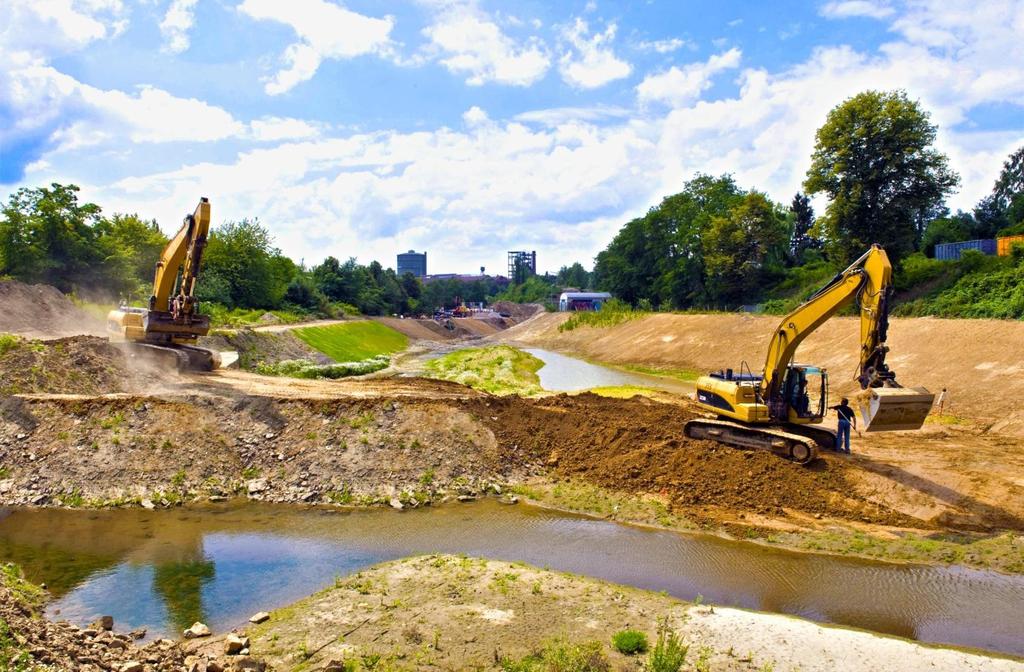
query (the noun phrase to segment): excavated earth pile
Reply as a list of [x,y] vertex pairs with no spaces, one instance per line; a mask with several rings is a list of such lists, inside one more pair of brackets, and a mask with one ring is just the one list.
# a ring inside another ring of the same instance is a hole
[[0,355],[0,394],[38,393],[93,394],[125,391],[131,380],[128,363],[122,350],[110,344],[107,339],[93,336],[75,336],[46,341],[22,340]]
[[49,285],[35,284],[31,285],[12,280],[0,281],[0,333],[4,332],[17,334],[32,338],[47,338],[83,334],[102,334],[104,327],[101,320],[79,308],[57,289]]
[[565,478],[578,478],[610,489],[664,495],[676,509],[698,518],[718,518],[723,510],[783,516],[789,511],[890,525],[921,526],[923,522],[857,496],[847,480],[851,469],[844,461],[825,459],[809,469],[781,459],[766,452],[735,450],[712,442],[691,440],[683,435],[683,424],[696,415],[684,405],[666,404],[639,397],[625,400],[586,394],[574,396],[562,395],[526,403],[506,397],[491,404],[500,408],[500,420],[488,423],[501,444],[526,446],[534,456]]
[[0,485],[0,504],[63,504],[141,501],[173,502],[194,497],[242,495],[273,501],[353,503],[396,500],[406,507],[447,496],[480,494],[495,484],[519,483],[547,472],[621,491],[662,494],[678,511],[698,520],[723,519],[728,511],[783,517],[794,512],[886,524],[923,526],[920,522],[858,497],[848,483],[849,466],[840,460],[828,460],[809,470],[767,454],[739,451],[683,437],[682,425],[691,414],[686,407],[643,399],[611,399],[589,394],[529,400],[513,397],[430,398],[428,389],[423,396],[402,398],[280,399],[248,395],[173,397],[18,398],[17,408],[8,408],[0,427],[0,460],[9,471]]

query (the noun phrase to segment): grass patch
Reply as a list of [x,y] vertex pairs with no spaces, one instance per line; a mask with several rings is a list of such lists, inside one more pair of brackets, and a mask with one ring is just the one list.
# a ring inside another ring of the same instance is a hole
[[1024,542],[1011,532],[990,536],[944,534],[925,537],[911,533],[895,538],[881,538],[859,532],[843,531],[780,533],[769,536],[767,541],[812,551],[843,555],[852,555],[882,559],[962,565],[990,569],[1017,574],[1024,574]]
[[659,499],[612,491],[580,481],[566,481],[557,483],[537,483],[510,486],[508,491],[534,501],[560,509],[605,517],[611,519],[676,529],[696,529],[692,522],[670,512],[665,503]]
[[628,303],[615,299],[605,302],[599,311],[585,311],[575,312],[564,322],[557,327],[559,332],[571,331],[581,327],[608,328],[652,314],[648,311],[633,309]]
[[457,382],[476,389],[499,395],[516,394],[524,396],[542,393],[537,372],[544,362],[530,354],[509,346],[502,345],[482,348],[473,348],[460,350],[427,362],[425,369],[429,377]]
[[319,378],[328,379],[335,379],[352,376],[370,374],[388,367],[391,359],[386,355],[381,355],[364,360],[352,362],[341,362],[330,364],[319,364],[307,359],[286,360],[272,364],[260,362],[256,365],[256,372],[263,375],[313,379]]
[[356,362],[401,351],[408,347],[408,336],[375,321],[357,321],[353,322],[325,326],[300,328],[293,330],[294,334],[308,345],[338,362]]
[[606,672],[612,669],[599,642],[570,643],[563,639],[552,639],[547,642],[539,653],[535,653],[518,660],[506,659],[502,660],[501,664],[503,672]]
[[696,370],[665,367],[648,366],[636,364],[627,364],[616,367],[623,370],[647,375],[670,378],[687,382],[695,382],[702,374]]
[[660,394],[656,391],[647,387],[631,385],[621,385],[619,386],[605,386],[593,388],[586,391],[600,396],[614,398],[627,399],[636,396],[654,397]]
[[[228,328],[233,329],[270,324],[293,324],[311,320],[319,316],[307,313],[285,310],[273,310],[237,308],[229,308],[220,304],[203,302],[199,311],[210,316],[212,328]],[[273,322],[264,321],[260,319],[268,313],[277,319]]]
[[0,356],[2,356],[8,352],[18,347],[22,340],[17,336],[13,334],[2,332],[0,332]]

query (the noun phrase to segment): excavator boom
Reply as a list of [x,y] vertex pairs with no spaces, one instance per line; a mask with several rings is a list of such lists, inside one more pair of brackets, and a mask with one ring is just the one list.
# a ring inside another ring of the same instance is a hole
[[[819,327],[846,307],[856,302],[860,315],[860,347],[858,367],[855,377],[863,391],[853,398],[863,432],[920,429],[931,409],[934,396],[923,388],[906,389],[900,386],[886,363],[889,301],[893,291],[892,266],[884,250],[876,244],[863,255],[783,319],[771,336],[763,374],[734,373],[732,369],[700,378],[697,383],[697,403],[720,418],[716,420],[694,420],[687,423],[686,434],[696,438],[707,438],[738,447],[754,447],[767,449],[801,463],[813,462],[818,446],[832,448],[835,433],[815,425],[825,419],[828,395],[827,372],[819,367],[794,364],[794,358],[800,343]],[[816,408],[811,405],[810,396],[812,377],[820,380],[820,398]]]
[[193,214],[186,216],[181,227],[164,248],[156,264],[152,294],[147,308],[122,306],[108,314],[108,327],[112,341],[137,345],[135,352],[146,352],[151,357],[162,356],[174,362],[177,367],[208,370],[217,367],[217,354],[194,346],[198,338],[207,334],[210,328],[209,317],[198,312],[198,301],[195,295],[202,257],[206,245],[210,224],[210,204],[207,198],[201,198]]

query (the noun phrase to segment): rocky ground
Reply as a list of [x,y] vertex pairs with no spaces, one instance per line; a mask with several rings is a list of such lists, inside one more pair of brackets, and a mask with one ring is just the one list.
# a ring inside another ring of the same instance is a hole
[[0,572],[0,670],[15,672],[55,671],[80,672],[260,672],[268,669],[265,662],[241,653],[241,649],[233,648],[230,656],[225,638],[218,638],[213,646],[162,639],[143,645],[136,643],[145,636],[145,631],[118,633],[112,618],[104,617],[88,627],[80,628],[65,621],[50,621],[40,616],[39,611],[46,598],[45,591],[22,580],[15,565],[3,565]]

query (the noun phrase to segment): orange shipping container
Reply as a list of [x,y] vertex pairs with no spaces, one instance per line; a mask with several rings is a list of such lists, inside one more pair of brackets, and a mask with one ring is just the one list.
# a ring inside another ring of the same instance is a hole
[[1015,235],[1002,237],[997,239],[997,254],[1000,256],[1010,256],[1012,245],[1024,245],[1024,235]]

